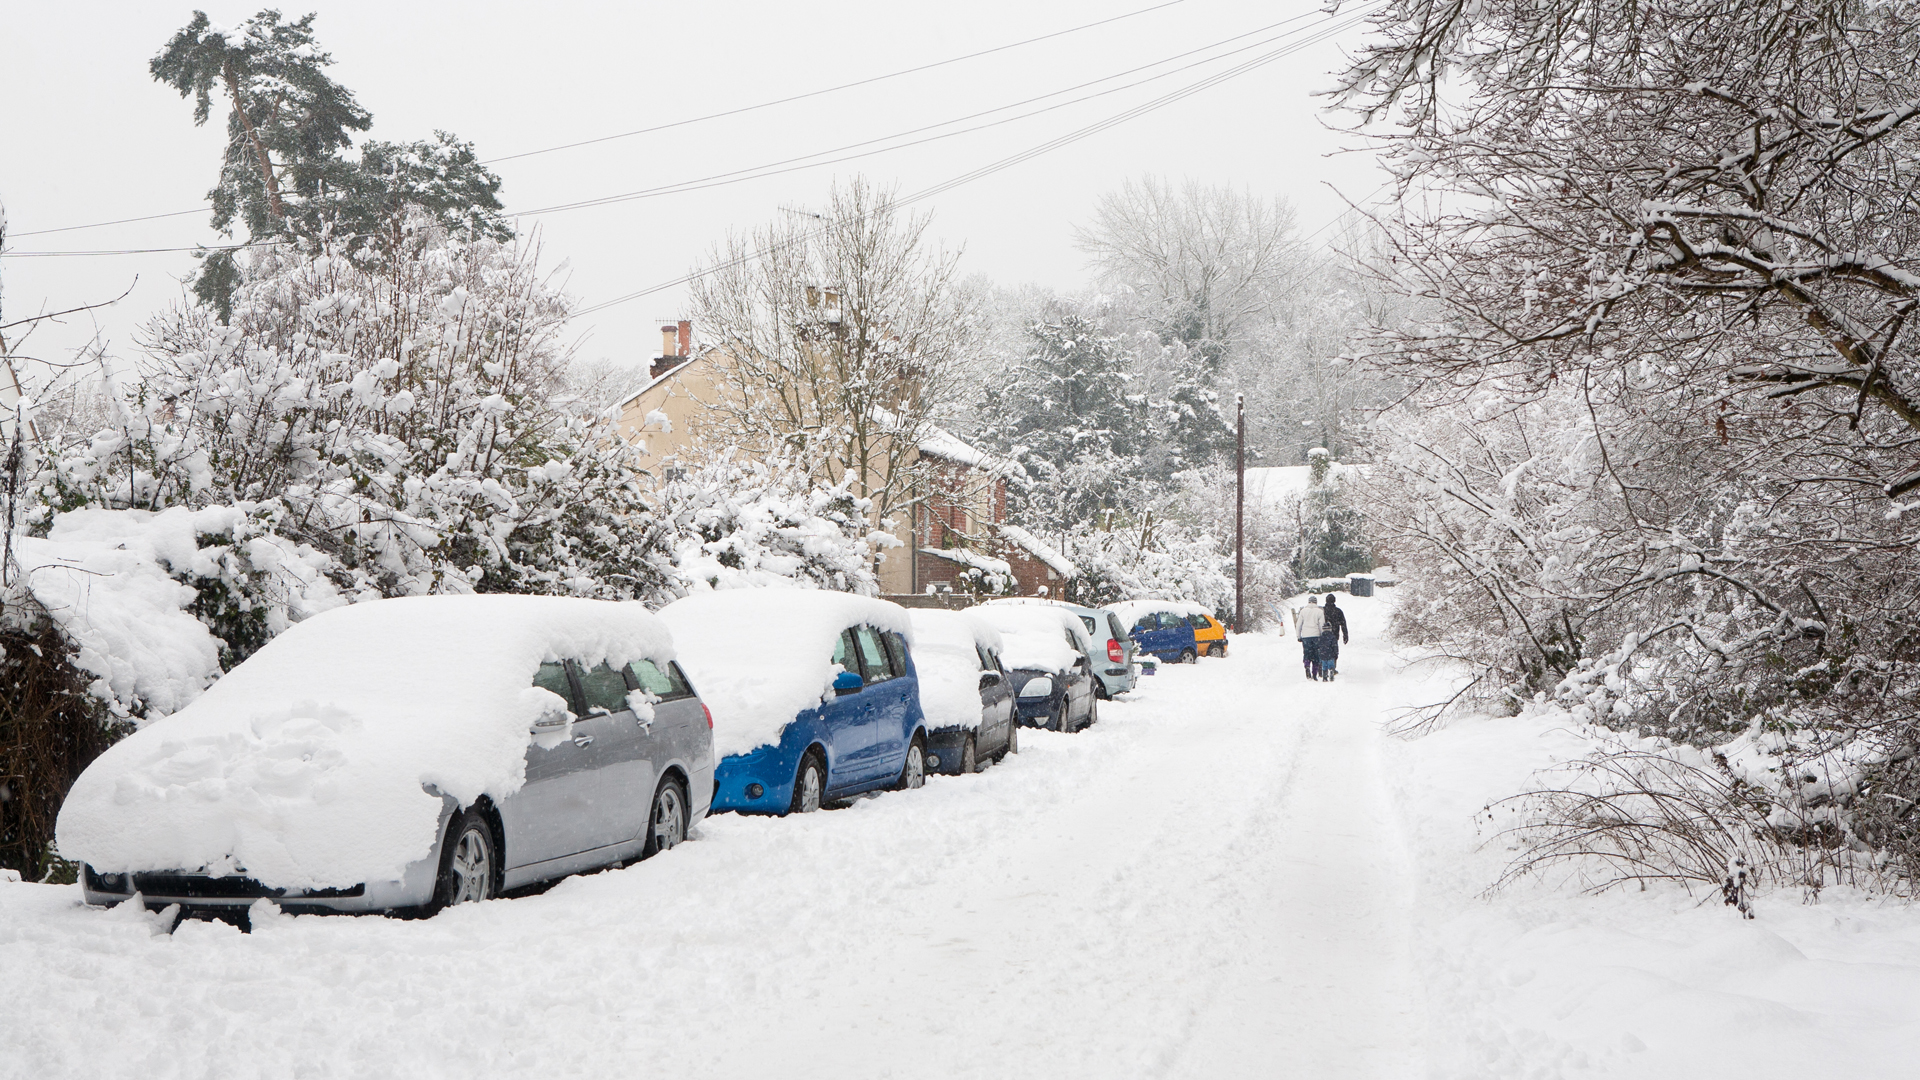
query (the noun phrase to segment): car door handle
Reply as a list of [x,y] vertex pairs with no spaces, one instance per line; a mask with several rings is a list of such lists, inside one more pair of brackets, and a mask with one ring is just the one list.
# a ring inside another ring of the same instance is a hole
[[595,736],[588,734],[575,734],[572,739],[573,743],[578,747],[583,748],[590,745],[595,741]]

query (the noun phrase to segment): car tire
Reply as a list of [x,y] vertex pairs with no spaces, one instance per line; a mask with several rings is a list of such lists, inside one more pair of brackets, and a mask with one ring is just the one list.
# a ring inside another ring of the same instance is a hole
[[1197,663],[1197,655],[1193,649],[1184,649],[1180,654],[1178,663],[1187,664],[1193,664]]
[[909,790],[923,787],[925,780],[925,745],[923,736],[916,734],[909,746],[900,776],[896,784],[896,790]]
[[1060,702],[1050,709],[1045,725],[1046,729],[1063,732],[1067,730],[1066,721],[1067,705],[1063,695]]
[[501,870],[500,845],[491,823],[477,808],[470,807],[453,815],[441,850],[440,867],[431,909],[436,912],[450,906],[491,899],[498,894]]
[[1094,683],[1094,698],[1099,699],[1111,700],[1111,697],[1103,679],[1095,676]]
[[980,771],[980,765],[977,755],[977,743],[975,734],[970,734],[966,736],[962,751],[959,771],[963,774],[971,774]]
[[822,808],[827,778],[826,766],[817,752],[809,750],[803,757],[797,771],[789,811],[791,813],[811,813]]
[[640,857],[645,860],[661,851],[670,849],[686,839],[689,814],[689,803],[685,789],[678,779],[670,776],[662,781],[655,793],[650,811],[645,839]]
[[1088,714],[1083,729],[1094,725],[1098,719],[1098,714],[1099,698],[1090,698]]
[[1227,654],[1224,645],[1218,643],[1209,646],[1208,653],[1211,657],[1222,658]]
[[1001,753],[1002,757],[1018,753],[1018,735],[1019,727],[1017,723],[1010,722],[1007,737],[1007,742]]

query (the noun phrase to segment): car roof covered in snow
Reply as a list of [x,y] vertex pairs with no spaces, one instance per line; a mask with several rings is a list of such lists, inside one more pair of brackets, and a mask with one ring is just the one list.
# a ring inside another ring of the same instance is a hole
[[542,661],[576,659],[590,664],[672,659],[675,651],[665,623],[636,603],[536,596],[470,595],[376,600],[323,612],[287,629],[186,707],[112,746],[77,779],[60,814],[57,837],[62,853],[109,871],[181,869],[243,874],[279,888],[327,887],[398,878],[406,865],[429,854],[437,834],[441,801],[428,786],[467,805],[485,794],[498,801],[521,787],[532,722],[553,706],[555,695],[531,685]]
[[[982,605],[971,610],[1000,631],[1003,639],[1002,660],[1006,667],[1063,673],[1091,648],[1084,626],[1079,617],[1062,606],[1050,605]],[[1063,629],[1071,633],[1079,646],[1075,648],[1068,645]]]
[[979,726],[982,716],[979,680],[981,668],[976,648],[986,648],[998,653],[1003,647],[1003,637],[992,624],[969,612],[919,609],[908,612],[915,631],[914,658],[920,684],[921,703],[930,729]]
[[659,613],[672,630],[681,666],[713,715],[715,757],[744,753],[778,741],[785,726],[803,712],[831,698],[833,677],[840,669],[831,661],[836,638],[849,626],[864,624],[912,637],[913,629],[905,608],[874,598],[817,589],[769,587],[706,591],[675,601]]
[[1193,615],[1205,615],[1212,619],[1214,615],[1212,609],[1207,606],[1186,601],[1160,600],[1128,600],[1105,605],[1105,609],[1113,612],[1120,617],[1124,628],[1131,629],[1142,615],[1148,613],[1166,612],[1184,616]]

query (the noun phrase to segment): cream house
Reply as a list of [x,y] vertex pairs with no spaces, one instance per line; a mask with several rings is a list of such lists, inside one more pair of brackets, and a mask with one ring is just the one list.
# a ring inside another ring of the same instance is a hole
[[[891,550],[878,569],[883,594],[921,594],[934,588],[970,589],[986,574],[1011,576],[1015,591],[1032,595],[1044,587],[1055,594],[1070,566],[1050,551],[1034,552],[1014,538],[1027,536],[1016,529],[1006,533],[1007,479],[1018,466],[969,445],[944,430],[935,429],[919,440],[910,461],[929,465],[910,493],[903,513],[895,515],[892,530],[902,545]],[[662,325],[662,353],[650,365],[648,381],[626,395],[617,405],[617,430],[641,449],[640,466],[655,478],[666,479],[686,463],[738,441],[728,413],[721,407],[730,391],[725,368],[730,359],[722,349],[694,344],[689,320]]]

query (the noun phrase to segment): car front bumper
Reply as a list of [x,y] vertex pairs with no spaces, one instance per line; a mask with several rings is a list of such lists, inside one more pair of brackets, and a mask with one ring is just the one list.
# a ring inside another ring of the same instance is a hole
[[215,877],[197,873],[169,872],[100,873],[90,866],[84,868],[81,881],[83,900],[90,905],[111,907],[139,895],[147,910],[158,911],[177,904],[187,915],[239,915],[263,898],[288,913],[378,913],[425,906],[432,898],[437,870],[436,859],[423,859],[407,867],[402,880],[367,883],[344,888],[307,890],[277,888],[240,876]]

